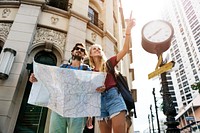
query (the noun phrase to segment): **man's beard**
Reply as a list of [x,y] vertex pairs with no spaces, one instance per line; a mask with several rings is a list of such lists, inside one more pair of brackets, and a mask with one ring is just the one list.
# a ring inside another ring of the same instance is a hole
[[73,55],[72,58],[72,60],[76,60],[81,61],[82,59],[82,57],[78,55]]

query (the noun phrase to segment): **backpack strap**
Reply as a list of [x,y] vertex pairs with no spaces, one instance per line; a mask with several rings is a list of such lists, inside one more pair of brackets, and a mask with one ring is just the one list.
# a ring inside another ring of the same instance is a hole
[[[81,68],[83,68],[80,70],[90,70],[90,67],[89,66],[85,64],[81,64]],[[64,68],[68,68],[69,65],[70,67],[70,64],[68,62],[67,64],[63,64],[59,67]]]
[[66,64],[61,64],[60,68],[61,67],[62,68],[66,68],[71,65],[68,63]]
[[85,64],[80,65],[82,66],[82,70],[90,70],[89,66]]
[[114,77],[115,70],[110,60],[107,60],[106,62],[106,66],[108,70],[108,72],[112,74]]
[[112,76],[114,79],[117,85],[117,82],[116,73],[114,68],[110,60],[107,60],[106,62],[106,66],[108,70],[109,73],[113,75]]

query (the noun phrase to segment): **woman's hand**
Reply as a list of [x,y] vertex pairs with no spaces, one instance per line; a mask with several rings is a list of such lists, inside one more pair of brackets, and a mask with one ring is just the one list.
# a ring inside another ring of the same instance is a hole
[[119,52],[117,55],[117,62],[119,62],[129,51],[130,45],[129,47],[131,40],[131,31],[133,27],[134,27],[136,23],[135,24],[135,19],[132,18],[132,13],[131,11],[130,17],[127,22],[127,25],[125,39],[123,49],[120,51]]
[[135,19],[132,18],[132,12],[131,10],[130,18],[128,19],[126,31],[126,35],[131,35],[131,31],[133,27],[134,27],[136,23],[135,24]]
[[36,82],[37,82],[37,80],[35,76],[34,77],[34,73],[31,73],[30,78],[29,76],[29,80],[31,83]]
[[101,93],[105,91],[106,87],[105,86],[101,86],[97,88],[96,91]]

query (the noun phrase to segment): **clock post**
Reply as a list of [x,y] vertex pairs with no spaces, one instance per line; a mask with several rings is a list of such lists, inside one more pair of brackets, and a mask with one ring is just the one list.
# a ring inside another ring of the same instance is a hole
[[175,121],[176,112],[171,95],[169,91],[168,84],[166,76],[166,71],[167,71],[173,67],[175,62],[172,61],[168,63],[164,63],[163,61],[162,54],[164,52],[170,47],[172,38],[174,33],[174,30],[171,24],[165,21],[161,20],[154,20],[156,21],[151,21],[144,25],[142,29],[142,46],[144,50],[150,53],[155,54],[158,56],[158,63],[156,67],[156,70],[148,75],[149,79],[160,74],[161,75],[161,79],[162,87],[161,91],[163,99],[163,112],[166,117],[167,117],[166,120],[165,125],[167,125],[167,130],[166,128],[167,133],[180,133],[180,129],[176,128],[179,124],[179,122]]

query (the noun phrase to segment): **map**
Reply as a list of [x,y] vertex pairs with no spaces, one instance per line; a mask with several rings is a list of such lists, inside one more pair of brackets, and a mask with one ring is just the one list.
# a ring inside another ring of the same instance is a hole
[[88,71],[80,70],[76,70],[54,66],[45,65],[34,62],[34,74],[38,81],[33,83],[29,97],[28,102],[30,104],[45,107],[47,107],[52,110],[64,117],[79,117],[96,116],[100,116],[101,94],[95,90],[98,87],[104,85],[105,78],[107,73],[101,72]]

